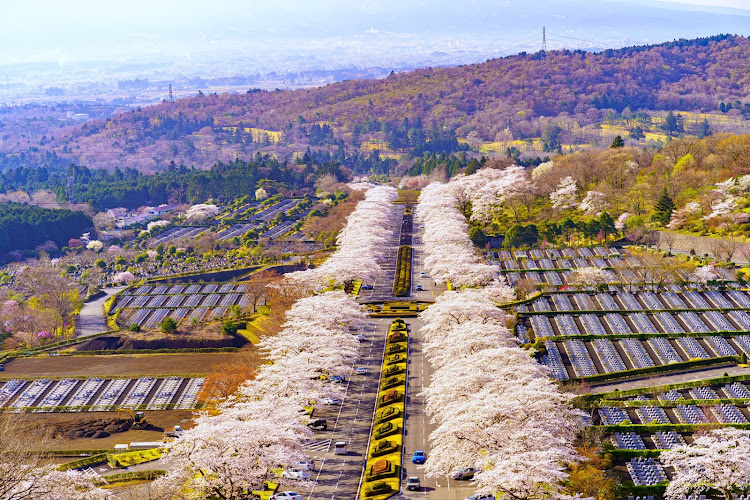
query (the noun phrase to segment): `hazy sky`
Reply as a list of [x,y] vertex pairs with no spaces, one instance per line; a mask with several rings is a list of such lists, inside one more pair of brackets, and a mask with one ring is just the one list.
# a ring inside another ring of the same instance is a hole
[[[369,27],[395,34],[422,36],[432,30],[431,35],[438,36],[454,30],[482,34],[501,27],[502,21],[513,20],[512,26],[506,26],[508,42],[521,35],[511,29],[541,24],[534,17],[549,10],[552,16],[567,17],[568,28],[585,35],[587,27],[601,26],[599,19],[590,18],[588,10],[596,10],[604,4],[630,4],[627,14],[649,17],[654,5],[669,9],[681,8],[675,4],[640,0],[575,0],[576,8],[565,11],[570,1],[548,0],[329,0],[212,0],[184,0],[168,2],[160,0],[131,0],[124,2],[101,0],[3,0],[0,21],[0,64],[40,61],[56,61],[62,65],[67,61],[91,59],[118,59],[157,56],[187,56],[192,52],[230,51],[241,46],[243,51],[268,50],[268,41],[319,40],[363,34]],[[672,0],[711,7],[684,6],[689,9],[724,7],[743,9],[750,15],[750,0]],[[658,40],[663,34],[631,36],[624,26],[622,36],[636,40]],[[571,27],[580,17],[582,25]],[[515,20],[526,17],[526,25]],[[506,20],[500,17],[503,11],[508,13]],[[491,18],[484,20],[489,9]]]

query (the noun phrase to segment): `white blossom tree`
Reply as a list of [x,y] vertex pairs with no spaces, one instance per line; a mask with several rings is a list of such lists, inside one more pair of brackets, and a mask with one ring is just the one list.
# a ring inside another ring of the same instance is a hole
[[[426,401],[426,412],[437,426],[430,436],[432,453],[426,467],[427,476],[444,478],[457,468],[472,466],[481,471],[474,476],[479,491],[504,493],[511,498],[556,498],[564,496],[563,483],[567,478],[566,464],[579,459],[572,442],[581,424],[581,414],[570,406],[572,395],[560,392],[549,377],[548,370],[517,345],[518,341],[508,327],[510,318],[498,305],[514,300],[514,291],[501,279],[475,280],[472,288],[444,292],[420,317],[424,325],[420,328],[425,355],[435,369],[429,386],[422,391]],[[417,213],[425,225],[424,239],[429,254],[424,263],[434,276],[449,277],[452,269],[480,264],[463,237],[466,230],[465,219],[456,207],[456,197],[444,185],[434,184],[423,189]],[[470,176],[455,182],[459,184],[471,183]]]
[[691,281],[700,284],[704,285],[713,280],[717,279],[719,276],[715,269],[714,265],[711,264],[699,267],[694,271],[690,277]]
[[185,213],[185,217],[188,221],[195,222],[203,221],[210,218],[215,216],[219,213],[219,209],[216,205],[208,204],[197,204],[190,207]]
[[563,209],[572,208],[577,205],[576,198],[578,189],[575,181],[570,175],[560,180],[555,191],[551,192],[549,196],[553,209]]
[[604,269],[593,267],[585,267],[572,270],[567,278],[567,284],[574,287],[595,287],[606,284],[610,281],[609,275]]
[[590,190],[586,195],[577,208],[588,215],[595,216],[599,216],[607,208],[608,204],[606,196],[603,192]]
[[182,471],[185,475],[174,479],[185,481],[186,486],[198,494],[224,499],[235,499],[246,498],[247,492],[262,489],[265,481],[279,482],[277,472],[279,466],[291,465],[306,458],[300,442],[301,436],[310,436],[310,431],[301,422],[298,407],[285,397],[251,397],[240,400],[231,400],[220,406],[218,415],[203,415],[197,418],[195,426],[185,432],[181,438],[169,444],[168,460],[175,469]]
[[398,196],[395,188],[378,186],[368,189],[364,200],[360,201],[347,219],[347,225],[342,229],[337,238],[337,250],[318,268],[288,274],[286,277],[311,289],[320,289],[330,286],[339,286],[357,279],[372,281],[383,272],[381,266],[386,254],[387,246],[400,224],[393,202]]
[[692,445],[678,447],[663,452],[660,456],[661,464],[674,468],[674,474],[664,496],[670,500],[696,496],[715,488],[728,500],[735,494],[744,493],[750,480],[750,431],[726,427],[703,434],[697,434]]
[[632,216],[629,212],[624,212],[619,216],[615,222],[615,227],[618,231],[622,231],[625,229],[627,220]]

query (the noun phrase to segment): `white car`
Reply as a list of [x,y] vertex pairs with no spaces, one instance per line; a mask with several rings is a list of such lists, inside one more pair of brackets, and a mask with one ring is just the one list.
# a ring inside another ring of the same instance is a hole
[[358,375],[366,375],[367,373],[367,369],[364,367],[360,367],[356,368],[356,373]]
[[281,476],[283,478],[295,480],[307,480],[311,478],[312,474],[310,470],[302,469],[291,468],[284,471]]
[[271,500],[303,500],[303,496],[296,492],[288,491],[284,491],[286,492],[281,492],[277,493],[271,497],[270,496]]
[[314,461],[310,460],[306,460],[308,461],[302,461],[298,462],[297,467],[299,469],[304,470],[313,471],[315,467]]
[[334,398],[327,397],[323,397],[325,398],[321,398],[320,402],[323,404],[328,405],[335,405],[342,404],[342,401],[338,398],[332,397]]

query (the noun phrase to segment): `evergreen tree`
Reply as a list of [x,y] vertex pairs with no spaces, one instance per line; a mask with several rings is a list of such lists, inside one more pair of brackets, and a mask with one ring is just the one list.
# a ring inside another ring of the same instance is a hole
[[661,128],[666,131],[671,135],[676,132],[681,132],[684,130],[683,121],[683,117],[679,114],[675,114],[671,111],[669,111]]
[[697,132],[697,138],[702,139],[710,135],[711,135],[710,125],[706,118],[699,125]]
[[639,140],[645,138],[645,135],[643,130],[641,126],[636,125],[633,129],[630,130],[630,135],[629,133],[630,138],[634,139],[635,140]]
[[611,148],[620,148],[624,147],[625,144],[623,138],[619,135],[617,135],[613,141],[612,145],[611,143]]
[[666,225],[669,221],[672,213],[675,207],[674,202],[668,195],[666,188],[665,187],[661,195],[657,200],[654,206],[654,210],[653,219],[662,225]]

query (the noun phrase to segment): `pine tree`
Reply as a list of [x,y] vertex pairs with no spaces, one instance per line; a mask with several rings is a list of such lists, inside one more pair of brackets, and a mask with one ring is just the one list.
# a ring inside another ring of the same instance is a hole
[[657,200],[654,206],[654,210],[653,219],[662,225],[666,225],[669,221],[672,213],[675,207],[674,202],[668,195],[666,188],[665,187],[661,195]]
[[697,134],[696,134],[699,139],[702,139],[710,135],[711,135],[710,125],[706,118],[705,120],[704,118],[703,122],[700,123],[698,127]]
[[611,143],[611,148],[619,148],[624,147],[625,144],[623,138],[619,135],[617,135],[614,139],[612,145]]

